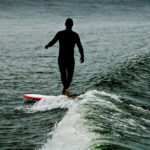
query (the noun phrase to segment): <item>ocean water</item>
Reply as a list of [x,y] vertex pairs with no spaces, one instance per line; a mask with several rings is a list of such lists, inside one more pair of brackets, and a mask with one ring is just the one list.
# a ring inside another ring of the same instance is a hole
[[[47,0],[0,0],[0,150],[150,150],[150,50],[150,0]],[[80,57],[77,47],[75,53],[76,64],[74,76],[70,89],[71,95],[77,95],[81,98],[75,99],[69,99],[61,94],[62,86],[57,62],[59,43],[45,51],[44,47],[53,37],[58,31],[63,30],[65,21],[70,16],[74,21],[74,25],[73,30],[79,33],[84,48],[85,56],[85,62],[81,65],[79,61]],[[34,103],[26,103],[27,99],[23,97],[23,93],[29,93],[49,95],[49,98],[38,101]]]

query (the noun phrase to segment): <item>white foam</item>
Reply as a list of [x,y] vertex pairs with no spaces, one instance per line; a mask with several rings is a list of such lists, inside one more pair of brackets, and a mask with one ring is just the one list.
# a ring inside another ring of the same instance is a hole
[[34,113],[40,111],[44,111],[51,110],[57,108],[70,108],[75,103],[74,101],[69,99],[65,96],[59,95],[61,96],[50,96],[46,98],[44,98],[41,100],[37,102],[31,107],[27,109],[27,112],[30,113]]
[[77,105],[79,104],[75,104],[68,112],[67,114],[54,130],[52,134],[52,139],[48,139],[47,143],[42,147],[42,150],[80,150],[85,149],[85,148],[91,140],[92,136],[88,131],[86,127],[84,126],[84,122],[81,116],[80,112],[78,112]]
[[[118,108],[116,108],[118,107],[109,101],[106,101],[105,98],[101,98],[96,96],[96,95],[100,95],[107,96],[115,100],[116,101],[121,102],[118,96],[117,96],[113,94],[107,93],[103,91],[100,91],[102,92],[95,90],[91,90],[93,91],[90,91],[80,96],[81,97],[87,101],[91,101],[91,102],[96,104],[99,105],[103,106],[108,108],[109,106],[112,110],[113,109],[119,112],[123,112]],[[85,104],[85,101],[84,102]]]
[[51,132],[47,134],[52,136],[48,136],[47,142],[42,146],[41,150],[83,150],[87,148],[90,144],[90,143],[97,135],[94,133],[89,132],[90,128],[88,125],[87,120],[84,119],[85,114],[86,112],[86,108],[84,104],[85,104],[90,101],[94,102],[98,102],[100,105],[104,105],[106,103],[111,107],[113,107],[110,102],[100,98],[95,95],[95,94],[106,95],[104,96],[109,96],[117,100],[119,99],[117,96],[103,92],[98,92],[100,91],[93,90],[79,96],[79,97],[83,99],[80,100],[74,99],[73,100],[69,99],[65,96],[50,96],[47,98],[43,99],[36,103],[31,107],[27,109],[26,110],[27,113],[34,113],[40,111],[45,111],[57,108],[68,108],[68,112],[67,113],[64,117],[54,128],[52,132]]
[[67,113],[61,121],[55,126],[53,131],[47,134],[50,135],[52,135],[48,137],[47,143],[45,143],[41,149],[42,150],[75,150],[84,149],[88,144],[91,140],[93,136],[92,135],[92,134],[88,132],[88,130],[84,124],[85,123],[83,117],[82,119],[82,114],[80,110],[80,107],[82,103],[86,102],[86,99],[79,100],[77,99],[71,99],[61,95],[62,96],[49,96],[35,103],[32,107],[28,107],[23,110],[27,113],[35,113],[40,111],[44,111],[51,110],[57,108],[68,108],[68,112]]
[[139,111],[143,112],[150,113],[148,109],[144,109],[141,107],[135,106],[131,104],[130,105],[131,107]]

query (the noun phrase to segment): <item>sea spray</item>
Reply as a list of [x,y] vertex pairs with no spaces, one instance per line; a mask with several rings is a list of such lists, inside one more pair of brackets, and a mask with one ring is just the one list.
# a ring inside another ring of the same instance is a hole
[[87,113],[86,111],[88,111],[86,106],[85,105],[90,101],[94,101],[95,98],[97,102],[97,97],[94,95],[100,94],[98,95],[114,98],[119,101],[119,98],[115,95],[109,94],[105,92],[99,92],[95,90],[94,91],[90,91],[86,93],[79,96],[81,98],[83,98],[79,100],[77,99],[72,100],[65,97],[61,97],[62,98],[66,98],[61,101],[58,100],[60,97],[58,97],[52,102],[52,106],[67,107],[68,111],[64,118],[57,124],[55,126],[53,131],[49,133],[49,137],[46,144],[45,143],[41,149],[42,150],[52,150],[50,149],[59,150],[82,150],[89,149],[89,147],[92,141],[97,138],[96,133],[92,132],[90,125],[89,127],[89,121],[86,117]]
[[[63,119],[59,120],[55,122],[55,126],[51,129],[47,135],[47,142],[41,146],[40,150],[94,150],[98,148],[104,149],[105,148],[109,149],[112,147],[117,150],[122,149],[126,150],[130,149],[131,146],[133,150],[136,150],[138,147],[132,143],[130,145],[126,145],[126,140],[123,135],[127,135],[129,140],[133,136],[148,138],[149,133],[147,129],[149,122],[143,118],[136,118],[138,117],[131,114],[136,111],[134,107],[125,103],[121,98],[113,94],[102,91],[93,90],[81,95],[79,95],[80,99],[70,99],[65,96],[50,96],[46,99],[44,99],[36,103],[32,106],[25,110],[28,113],[47,112],[52,110],[61,108],[68,109],[67,113],[65,113]],[[139,115],[143,115],[143,109],[140,107],[138,107],[138,111]],[[135,139],[136,144],[139,139]],[[144,137],[141,133],[145,133]]]
[[[90,142],[93,137],[92,133],[88,132],[88,130],[85,125],[84,122],[85,121],[82,116],[81,109],[80,101],[73,99],[75,100],[68,100],[66,98],[66,101],[64,101],[65,104],[67,100],[67,104],[67,105],[62,105],[68,107],[68,111],[64,118],[56,125],[54,129],[50,134],[51,135],[49,139],[48,137],[47,143],[40,149],[43,150],[52,150],[50,149],[57,150],[79,150],[86,149],[88,146]],[[68,105],[68,102],[71,104],[72,105]],[[83,102],[85,100],[82,100],[82,104]]]

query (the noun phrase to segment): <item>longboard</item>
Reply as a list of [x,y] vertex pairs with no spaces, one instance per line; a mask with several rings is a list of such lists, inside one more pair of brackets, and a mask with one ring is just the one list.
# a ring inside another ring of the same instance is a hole
[[[50,97],[46,95],[34,94],[24,94],[22,95],[26,98],[37,100],[40,100],[45,98],[49,98]],[[80,99],[80,97],[74,96],[68,96],[68,98],[73,99],[77,99],[75,98]]]

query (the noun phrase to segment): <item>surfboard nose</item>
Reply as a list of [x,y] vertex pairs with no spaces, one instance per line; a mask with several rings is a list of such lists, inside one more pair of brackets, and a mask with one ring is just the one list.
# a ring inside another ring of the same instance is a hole
[[39,95],[35,94],[23,94],[24,97],[32,99],[41,100],[43,98]]

